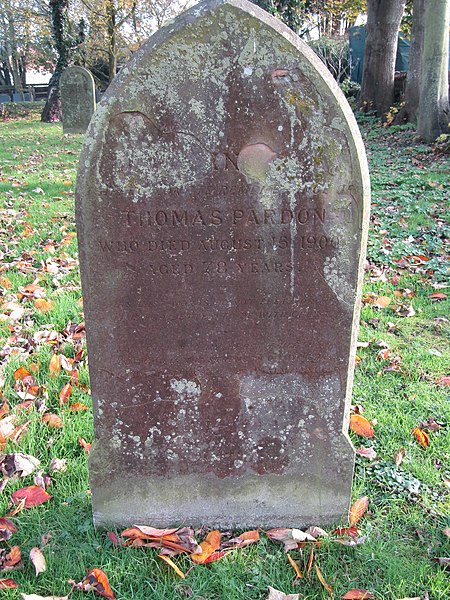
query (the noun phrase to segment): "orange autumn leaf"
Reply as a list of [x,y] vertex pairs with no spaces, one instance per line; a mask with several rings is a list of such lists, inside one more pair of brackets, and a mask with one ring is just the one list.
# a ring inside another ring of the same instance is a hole
[[80,589],[84,591],[90,591],[92,590],[98,594],[110,600],[114,600],[115,597],[112,591],[106,574],[102,570],[97,568],[92,568],[87,574],[83,580],[76,586]]
[[71,383],[66,383],[61,390],[59,394],[59,396],[60,406],[64,405],[63,404],[68,402],[68,400],[72,393],[72,387]]
[[182,579],[185,579],[185,575],[177,565],[172,561],[170,557],[163,555],[159,554],[158,557],[168,564]]
[[251,531],[247,531],[241,534],[237,537],[229,540],[221,546],[224,548],[231,549],[243,548],[248,545],[259,541],[260,539],[259,530],[253,530]]
[[20,380],[21,382],[26,377],[30,376],[32,374],[24,367],[22,366],[20,367],[14,371],[14,380],[16,381]]
[[211,554],[207,557],[203,563],[204,564],[208,564],[216,561],[224,557],[227,553],[228,552],[224,550],[222,551],[216,551]]
[[92,445],[93,444],[89,443],[82,438],[78,438],[78,440],[79,445],[88,453],[90,452]]
[[368,600],[375,597],[374,596],[374,595],[366,590],[362,589],[353,589],[351,590],[350,590],[345,594],[341,596],[342,600]]
[[49,369],[50,375],[51,377],[55,377],[59,374],[61,369],[61,365],[59,355],[55,354],[53,354],[49,364]]
[[7,289],[11,289],[12,287],[12,283],[8,277],[4,276],[0,277],[0,286],[1,286]]
[[450,386],[450,376],[442,376],[436,380],[436,383],[442,385],[446,386]]
[[390,298],[386,296],[380,296],[375,299],[375,300],[373,304],[374,307],[382,308],[386,308],[391,302],[391,298]]
[[48,312],[52,309],[54,305],[52,301],[48,301],[43,298],[39,298],[35,299],[34,304],[35,308],[41,312]]
[[317,564],[315,562],[314,566],[319,580],[325,589],[326,589],[330,596],[333,596],[333,589],[331,585],[326,582]]
[[31,508],[42,504],[53,497],[39,486],[34,485],[26,487],[22,488],[16,491],[12,495],[12,500],[14,504],[18,504],[23,501],[23,508]]
[[4,568],[6,567],[11,569],[15,567],[20,563],[21,559],[21,551],[19,547],[20,546],[13,546],[10,551],[6,556],[6,559],[3,565],[3,569]]
[[351,507],[349,513],[349,523],[351,527],[355,525],[362,517],[368,509],[369,502],[369,498],[366,496],[364,496],[355,501]]
[[370,438],[374,436],[374,430],[370,422],[366,418],[359,414],[353,414],[350,418],[350,428],[354,433],[363,437]]
[[42,422],[46,423],[49,427],[57,428],[61,428],[63,427],[63,423],[61,418],[57,415],[53,413],[45,413],[42,417]]
[[436,292],[432,294],[428,297],[435,301],[439,301],[443,300],[447,298],[446,294],[445,294],[441,292]]
[[18,586],[16,582],[13,579],[9,578],[0,578],[0,590],[3,589],[16,589]]
[[302,578],[302,574],[298,564],[297,563],[291,556],[288,552],[287,555],[287,556],[290,563],[294,569],[297,578]]
[[419,428],[414,428],[412,432],[416,440],[423,448],[427,448],[429,445],[429,438],[426,432]]
[[82,411],[89,410],[89,407],[84,404],[80,402],[75,402],[70,405],[69,408],[72,412],[78,412]]
[[306,573],[309,580],[310,575],[310,572],[313,564],[314,558],[314,548],[312,545],[307,563],[306,569]]
[[208,558],[219,548],[221,539],[221,534],[219,530],[215,530],[208,533],[208,534],[203,542],[199,543],[202,550],[202,554],[192,554],[191,558],[195,563],[200,564],[204,564]]

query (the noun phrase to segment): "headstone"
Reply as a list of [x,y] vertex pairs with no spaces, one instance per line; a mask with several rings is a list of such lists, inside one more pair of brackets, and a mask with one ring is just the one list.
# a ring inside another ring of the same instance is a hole
[[183,523],[216,527],[298,526],[333,522],[348,511],[355,455],[347,431],[359,309],[358,303],[367,230],[369,181],[363,146],[353,114],[338,87],[315,54],[279,21],[245,0],[206,0],[158,31],[122,70],[105,95],[87,132],[78,174],[77,215],[96,438],[90,458],[91,486],[95,524],[141,524],[161,526]]
[[60,85],[63,129],[64,133],[85,133],[96,108],[95,91],[95,84],[92,74],[87,69],[77,66],[73,66],[65,69],[61,76]]

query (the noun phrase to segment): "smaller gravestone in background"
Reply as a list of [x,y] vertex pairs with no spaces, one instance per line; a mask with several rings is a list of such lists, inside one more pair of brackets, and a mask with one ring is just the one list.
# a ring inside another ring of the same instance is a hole
[[60,83],[62,110],[63,129],[64,133],[85,133],[96,107],[95,90],[95,86],[93,76],[86,68],[76,66],[66,68],[62,75]]

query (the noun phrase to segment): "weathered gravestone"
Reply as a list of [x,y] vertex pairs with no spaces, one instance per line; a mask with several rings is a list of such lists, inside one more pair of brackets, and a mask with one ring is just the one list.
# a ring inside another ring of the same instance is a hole
[[60,85],[63,129],[64,133],[85,133],[96,108],[95,89],[95,84],[92,74],[87,69],[77,66],[73,66],[65,69],[61,76]]
[[216,527],[321,524],[339,519],[348,509],[355,454],[346,433],[351,389],[363,255],[367,229],[369,181],[363,146],[352,113],[334,81],[310,49],[282,24],[246,0],[211,0],[201,3],[156,33],[110,86],[88,129],[78,177],[77,214],[96,437],[90,460],[92,498],[96,524],[205,524]]

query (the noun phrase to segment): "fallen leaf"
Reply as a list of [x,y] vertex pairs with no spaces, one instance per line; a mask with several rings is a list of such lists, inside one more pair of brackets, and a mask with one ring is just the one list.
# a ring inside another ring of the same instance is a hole
[[442,425],[436,421],[433,417],[430,417],[429,419],[420,423],[420,428],[421,428],[426,431],[432,432],[436,432],[442,429]]
[[158,557],[168,564],[182,579],[185,579],[185,575],[178,566],[174,563],[170,557],[163,555],[159,554]]
[[17,529],[14,523],[9,519],[3,516],[0,520],[0,541],[7,541],[12,537],[13,533],[17,533]]
[[311,547],[310,552],[307,563],[306,568],[306,574],[309,580],[310,576],[310,572],[313,564],[314,558],[314,547]]
[[197,564],[204,564],[209,557],[219,548],[221,539],[221,533],[217,530],[213,530],[207,534],[206,539],[199,544],[202,550],[201,554],[192,554],[191,559]]
[[52,309],[54,305],[52,301],[49,301],[43,298],[38,298],[34,300],[34,304],[35,308],[41,312],[45,312],[44,313],[48,312]]
[[9,578],[1,578],[0,581],[0,589],[16,589],[18,586],[16,582],[13,579]]
[[64,385],[59,394],[60,407],[61,406],[69,401],[68,400],[72,393],[72,386],[70,382]]
[[67,471],[67,459],[61,459],[54,457],[51,461],[49,465],[49,468],[50,472],[63,472]]
[[0,277],[0,286],[1,286],[7,289],[11,289],[12,287],[12,283],[8,277],[4,276]]
[[293,559],[289,553],[287,553],[287,556],[290,563],[294,569],[297,578],[299,579],[303,577],[299,566],[295,560]]
[[35,485],[22,488],[16,491],[12,494],[12,499],[14,504],[18,504],[23,500],[25,500],[24,504],[24,508],[29,508],[37,506],[43,503],[52,498],[52,496],[50,495],[40,487]]
[[450,538],[450,527],[446,526],[443,530],[444,535]]
[[391,298],[390,298],[386,296],[378,296],[373,303],[373,306],[379,308],[384,308],[388,307],[391,302]]
[[317,563],[314,564],[316,572],[320,582],[327,591],[331,597],[333,594],[333,589],[331,585],[326,582],[317,564]]
[[367,510],[369,503],[369,498],[366,496],[364,496],[355,501],[351,507],[349,513],[349,522],[350,526],[353,526],[360,520]]
[[359,537],[355,537],[351,536],[349,537],[345,537],[339,538],[332,540],[334,542],[347,547],[354,547],[362,544],[366,541],[367,537],[368,536]]
[[59,355],[55,354],[53,354],[49,364],[49,369],[50,375],[51,377],[55,377],[59,374],[61,369],[61,365]]
[[367,600],[375,597],[374,596],[374,595],[366,590],[362,589],[353,589],[351,590],[350,590],[345,594],[340,597],[344,600]]
[[299,594],[286,594],[270,586],[268,586],[269,591],[269,595],[266,600],[300,600],[300,598]]
[[121,546],[121,542],[119,538],[116,533],[109,531],[108,530],[107,535],[114,547],[118,547]]
[[63,423],[61,418],[57,415],[53,413],[45,413],[42,417],[42,421],[50,427],[57,428],[61,428],[63,427]]
[[0,456],[0,470],[6,477],[10,478],[16,475],[20,477],[25,477],[33,473],[40,465],[40,461],[36,457],[19,452]]
[[98,594],[110,600],[114,600],[115,597],[109,585],[108,579],[106,574],[102,570],[97,568],[92,568],[87,574],[82,581],[76,586],[83,591],[90,591],[92,590]]
[[257,542],[260,538],[258,529],[252,531],[248,531],[241,534],[237,537],[229,540],[223,544],[222,543],[222,548],[229,548],[231,549],[242,548],[250,544]]
[[414,428],[412,432],[416,440],[423,448],[427,448],[429,445],[429,438],[428,436],[422,429],[418,428]]
[[377,453],[372,446],[367,448],[362,446],[358,449],[355,449],[356,454],[360,455],[361,456],[370,460],[374,460],[376,458],[377,454]]
[[82,438],[81,437],[77,439],[79,444],[89,455],[91,449],[92,445],[93,444],[89,443]]
[[433,300],[431,301],[441,301],[447,298],[446,294],[445,294],[441,292],[436,292],[430,295],[429,294],[429,298]]
[[35,547],[30,550],[30,559],[33,564],[35,568],[36,576],[46,571],[46,561],[44,556],[42,552],[39,548]]
[[366,418],[359,414],[353,414],[350,418],[350,428],[354,433],[363,437],[371,438],[374,437],[374,430],[370,422]]
[[69,410],[73,412],[79,412],[87,410],[89,410],[89,407],[84,404],[80,402],[74,402],[76,403],[72,403],[69,407]]
[[31,375],[31,373],[24,367],[22,366],[15,370],[13,375],[15,381],[22,380],[26,377]]
[[405,454],[405,450],[404,448],[400,448],[400,450],[395,451],[394,456],[394,461],[397,467],[400,466],[403,461]]
[[442,385],[446,386],[450,386],[450,376],[442,376],[436,380],[436,383]]
[[304,532],[315,539],[325,537],[329,536],[327,532],[321,528],[317,526],[311,526]]
[[268,537],[273,540],[283,543],[285,551],[294,550],[298,548],[298,543],[305,541],[316,541],[314,537],[302,531],[297,529],[283,528],[275,528],[265,532]]
[[353,526],[354,527],[336,528],[333,532],[333,534],[341,535],[342,536],[346,536],[357,537],[359,532],[357,528]]
[[1,567],[1,570],[12,570],[18,568],[21,562],[21,552],[19,546],[16,545],[11,548],[9,552],[6,556],[4,561]]
[[25,600],[69,600],[71,594],[73,590],[73,587],[72,590],[66,595],[62,597],[60,596],[48,596],[44,597],[39,595],[33,594],[27,594],[21,593],[22,599]]

